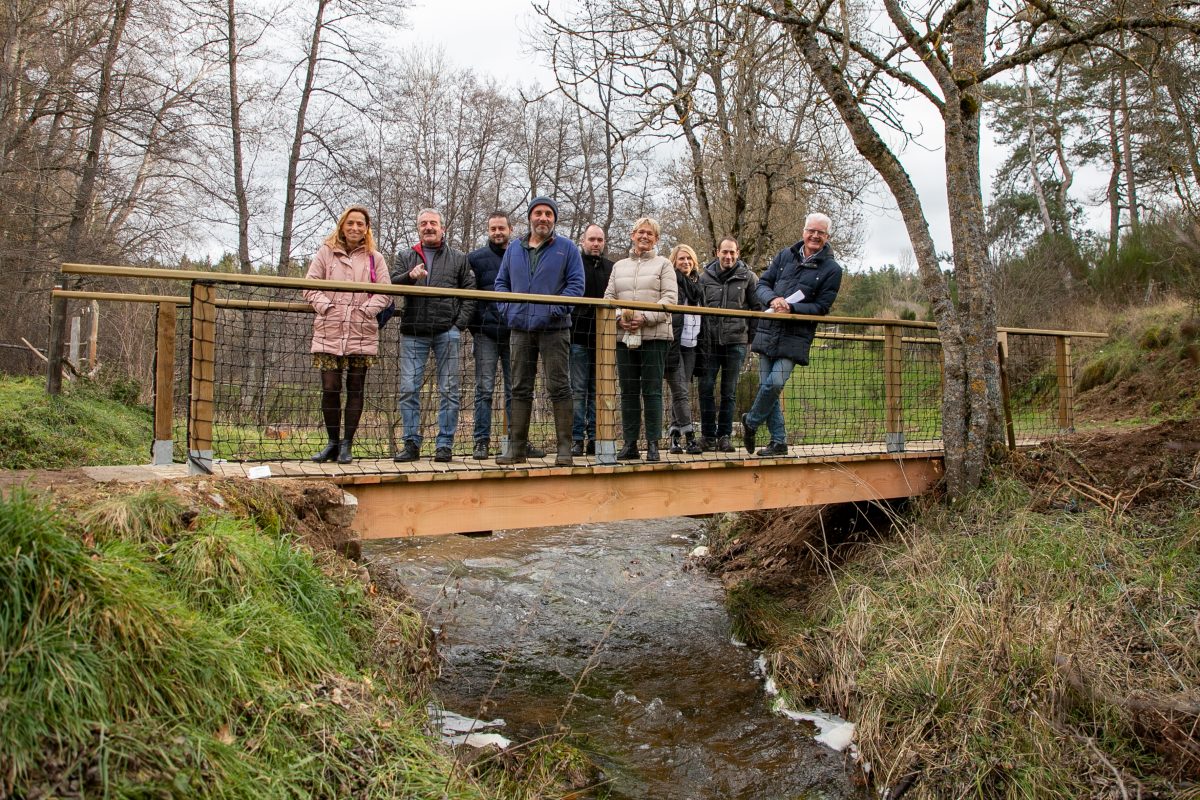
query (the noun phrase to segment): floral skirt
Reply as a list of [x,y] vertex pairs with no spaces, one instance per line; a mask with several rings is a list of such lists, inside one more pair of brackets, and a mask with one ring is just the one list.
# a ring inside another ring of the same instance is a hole
[[312,363],[314,367],[323,370],[342,370],[348,368],[357,368],[361,367],[368,368],[374,366],[377,361],[377,357],[368,355],[336,355],[325,353],[312,353]]

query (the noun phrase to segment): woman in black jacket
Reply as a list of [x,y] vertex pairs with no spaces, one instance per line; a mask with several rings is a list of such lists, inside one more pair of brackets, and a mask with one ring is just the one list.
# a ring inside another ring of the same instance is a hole
[[[671,415],[668,429],[670,440],[670,454],[685,453],[684,440],[687,454],[701,454],[703,450],[697,440],[692,419],[690,386],[695,368],[700,322],[700,315],[678,313],[673,315],[673,341],[667,355],[666,372],[668,389],[671,395]],[[670,251],[669,259],[675,270],[678,290],[678,304],[696,306],[703,304],[699,286],[700,266],[694,249],[684,243]]]

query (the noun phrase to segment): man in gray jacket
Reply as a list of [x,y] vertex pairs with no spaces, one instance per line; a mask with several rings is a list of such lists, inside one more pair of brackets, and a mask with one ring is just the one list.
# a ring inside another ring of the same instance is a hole
[[[438,426],[434,461],[451,462],[453,441],[458,422],[461,395],[460,380],[460,338],[473,316],[474,301],[451,297],[406,297],[400,325],[401,352],[399,405],[403,424],[404,447],[393,459],[398,462],[410,462],[419,459],[421,442],[419,390],[423,383],[427,361],[432,351],[436,363],[439,395]],[[426,208],[417,217],[419,243],[406,253],[399,254],[390,275],[393,284],[414,285],[473,290],[476,284],[466,256],[445,243],[442,216],[437,210]]]

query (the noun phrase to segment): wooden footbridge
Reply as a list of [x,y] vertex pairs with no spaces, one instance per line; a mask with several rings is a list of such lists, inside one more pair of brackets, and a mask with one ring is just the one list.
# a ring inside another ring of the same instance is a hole
[[[940,430],[941,352],[932,323],[824,316],[810,366],[796,370],[784,399],[790,441],[788,456],[761,458],[741,451],[664,455],[661,463],[617,462],[619,394],[615,371],[616,305],[602,300],[579,300],[598,307],[596,456],[576,457],[574,467],[556,467],[552,456],[513,468],[470,458],[473,365],[464,350],[460,446],[451,462],[394,462],[399,423],[395,400],[398,326],[382,330],[380,355],[352,465],[316,464],[305,459],[322,442],[317,374],[307,362],[311,310],[298,296],[303,289],[354,290],[362,285],[265,276],[67,264],[63,276],[86,276],[87,286],[54,291],[55,314],[67,314],[71,302],[101,300],[112,303],[152,304],[154,369],[155,440],[150,465],[89,469],[95,479],[170,479],[193,474],[330,480],[342,486],[358,505],[355,526],[366,539],[689,515],[917,496],[936,487],[942,473]],[[1027,446],[1074,426],[1072,341],[1101,335],[1077,332],[1000,329],[999,352],[1009,446]],[[378,288],[393,295],[458,295],[469,299],[559,302],[543,297],[396,286]],[[431,385],[422,400],[423,427],[430,430],[438,396]],[[497,398],[492,455],[504,441],[503,398]],[[535,415],[532,438],[553,438],[547,412]],[[189,295],[155,292],[169,280],[190,283]],[[627,307],[697,313],[696,308],[623,303]],[[763,315],[702,309],[702,315]],[[62,352],[62,342],[52,342],[51,353]]]

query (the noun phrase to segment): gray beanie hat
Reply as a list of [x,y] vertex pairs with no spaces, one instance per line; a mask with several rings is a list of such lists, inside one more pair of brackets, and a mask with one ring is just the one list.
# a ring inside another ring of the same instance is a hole
[[540,205],[548,206],[552,211],[556,222],[559,214],[557,205],[553,199],[547,196],[539,196],[532,199],[528,207],[527,214],[527,218],[531,216],[534,208]]

